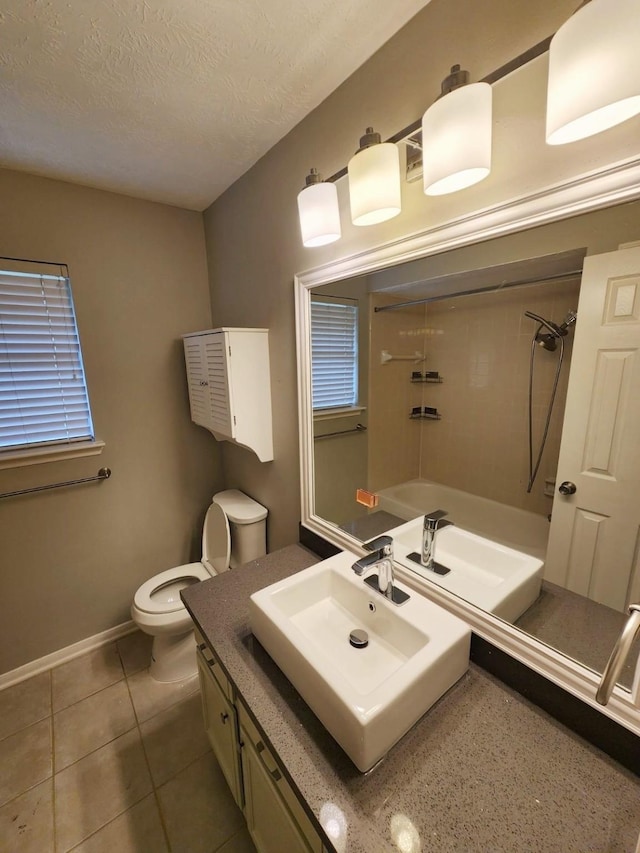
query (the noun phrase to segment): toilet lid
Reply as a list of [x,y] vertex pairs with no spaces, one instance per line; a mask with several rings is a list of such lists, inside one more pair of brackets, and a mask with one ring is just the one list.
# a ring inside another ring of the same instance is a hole
[[267,509],[244,493],[236,489],[230,489],[215,494],[212,500],[221,506],[230,521],[239,524],[247,524],[261,521],[267,517],[268,511]]
[[184,607],[180,595],[180,590],[210,577],[202,562],[179,566],[162,572],[149,579],[138,589],[134,597],[134,604],[141,611],[157,614],[174,612]]
[[217,503],[212,503],[207,511],[204,522],[202,548],[202,559],[204,563],[212,566],[216,573],[225,572],[229,567],[231,544],[229,524],[226,514]]

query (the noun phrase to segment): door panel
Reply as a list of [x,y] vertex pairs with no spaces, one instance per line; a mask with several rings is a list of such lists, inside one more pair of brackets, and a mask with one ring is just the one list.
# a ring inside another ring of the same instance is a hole
[[586,258],[583,272],[557,477],[557,482],[570,481],[577,485],[573,495],[555,494],[545,572],[546,579],[618,610],[625,610],[632,589],[637,587],[638,542],[640,526],[640,247]]

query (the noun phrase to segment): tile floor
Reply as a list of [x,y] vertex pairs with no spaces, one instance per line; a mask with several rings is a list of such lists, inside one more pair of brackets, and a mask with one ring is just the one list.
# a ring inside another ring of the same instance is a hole
[[204,733],[197,676],[177,684],[160,684],[151,680],[147,668],[150,652],[150,638],[138,632],[0,692],[0,853],[188,853],[255,853],[240,810],[233,800]]

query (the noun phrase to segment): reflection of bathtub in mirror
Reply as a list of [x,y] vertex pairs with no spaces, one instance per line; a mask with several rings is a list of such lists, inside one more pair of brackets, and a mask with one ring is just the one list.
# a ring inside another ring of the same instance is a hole
[[493,541],[543,560],[546,551],[549,527],[548,520],[542,515],[510,506],[457,489],[426,480],[417,479],[379,490],[379,509],[407,521],[441,508],[448,513],[448,518],[461,528]]
[[[543,517],[462,491],[423,480],[415,480],[379,491],[379,509],[388,523],[390,516],[407,519],[406,523],[387,531],[393,537],[395,560],[405,567],[484,610],[511,622],[519,618],[536,600],[540,592],[548,522]],[[436,560],[450,570],[446,575],[439,575],[419,565],[408,555],[421,550],[423,516],[438,509],[445,510],[453,525],[436,532]]]

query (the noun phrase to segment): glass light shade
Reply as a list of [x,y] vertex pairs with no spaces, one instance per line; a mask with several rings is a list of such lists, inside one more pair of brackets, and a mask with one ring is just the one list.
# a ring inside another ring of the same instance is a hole
[[551,145],[563,144],[585,138],[614,126],[640,112],[640,7],[637,0],[593,0],[579,9],[556,33],[550,44],[547,105],[546,142]]
[[474,83],[457,88],[439,99],[425,112],[422,123],[423,167],[424,194],[436,196],[458,191],[482,180],[490,173],[492,141],[492,87],[487,83]]
[[341,236],[341,230],[337,190],[335,184],[327,182],[319,182],[305,187],[298,195],[298,207],[303,246],[308,247],[315,247],[325,245],[338,240]]
[[401,213],[401,188],[399,151],[394,143],[380,143],[358,151],[350,160],[348,166],[349,191],[352,222],[358,226],[371,225],[385,221]]

